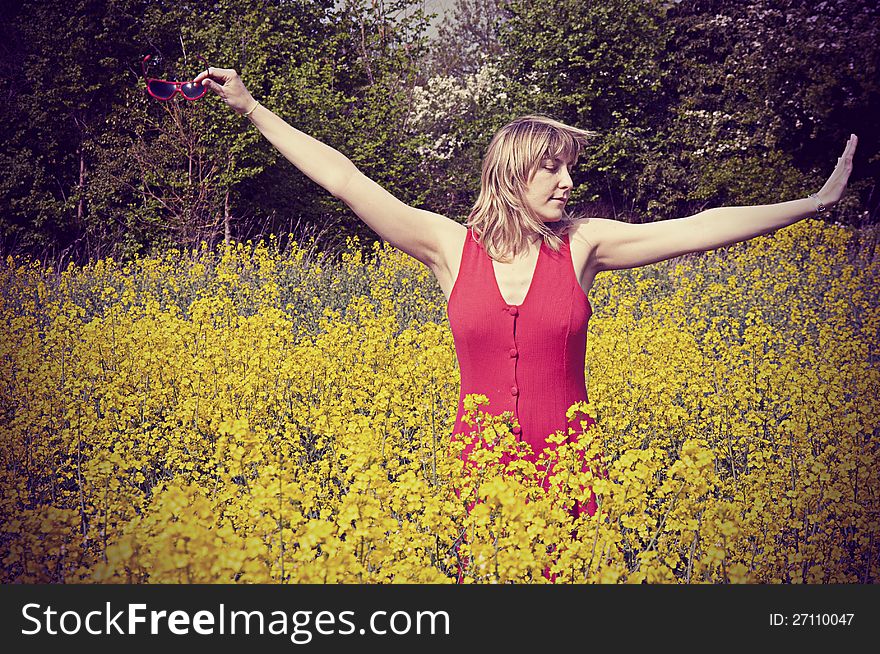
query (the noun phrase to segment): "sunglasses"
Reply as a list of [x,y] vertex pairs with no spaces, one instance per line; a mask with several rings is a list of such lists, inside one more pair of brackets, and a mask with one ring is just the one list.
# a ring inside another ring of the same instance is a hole
[[[154,98],[165,101],[170,100],[178,92],[187,100],[193,101],[199,99],[205,95],[208,88],[192,81],[183,82],[163,80],[154,78],[147,77],[146,63],[152,56],[147,54],[142,61],[142,68],[148,93]],[[200,60],[207,66],[207,62],[201,56],[197,55]]]

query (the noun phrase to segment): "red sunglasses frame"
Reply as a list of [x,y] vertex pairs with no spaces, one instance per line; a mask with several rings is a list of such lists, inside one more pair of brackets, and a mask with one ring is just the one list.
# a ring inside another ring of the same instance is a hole
[[[142,69],[148,94],[154,98],[163,101],[169,101],[178,93],[185,99],[189,101],[195,101],[202,98],[207,92],[207,87],[200,85],[196,85],[200,88],[201,92],[197,97],[189,97],[183,92],[181,87],[189,84],[193,84],[192,80],[185,82],[165,80],[157,78],[151,78],[147,76],[146,63],[152,56],[147,54],[142,60]],[[175,88],[174,92],[168,97],[162,97],[154,93],[150,87],[151,82],[156,82],[173,85]],[[207,63],[203,57],[197,56],[207,67]]]

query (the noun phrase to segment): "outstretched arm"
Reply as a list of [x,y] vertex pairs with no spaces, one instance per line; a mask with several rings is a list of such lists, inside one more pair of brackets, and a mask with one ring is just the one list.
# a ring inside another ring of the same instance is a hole
[[344,201],[359,217],[384,240],[431,267],[437,262],[439,248],[439,235],[444,223],[451,220],[435,213],[408,206],[362,174],[350,159],[335,149],[291,126],[281,118],[254,100],[235,70],[211,67],[198,75],[194,81],[207,86],[216,93],[237,113],[246,114],[263,135],[292,163],[303,173],[336,197]]
[[852,169],[852,161],[858,137],[851,135],[834,171],[818,193],[807,198],[767,205],[713,208],[688,217],[643,224],[630,224],[612,220],[592,218],[584,222],[586,238],[596,244],[595,254],[597,270],[610,270],[639,267],[688,253],[712,250],[774,231],[817,213],[819,206],[832,207],[841,199]]

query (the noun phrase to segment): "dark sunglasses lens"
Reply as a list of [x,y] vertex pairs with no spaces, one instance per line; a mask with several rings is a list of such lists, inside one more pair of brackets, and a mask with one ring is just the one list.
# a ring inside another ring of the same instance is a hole
[[182,85],[181,89],[185,97],[192,100],[202,97],[207,92],[207,87],[205,87],[200,84],[190,82]]
[[150,92],[156,97],[160,99],[166,100],[172,97],[175,92],[175,86],[169,83],[160,81],[151,81],[148,85]]

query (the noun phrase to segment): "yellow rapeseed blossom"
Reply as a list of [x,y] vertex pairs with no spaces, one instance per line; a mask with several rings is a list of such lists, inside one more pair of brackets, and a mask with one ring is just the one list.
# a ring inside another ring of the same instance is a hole
[[[462,562],[465,583],[547,583],[549,574],[566,583],[847,583],[876,581],[878,491],[876,427],[880,389],[876,346],[880,325],[880,261],[876,232],[804,222],[737,246],[638,269],[601,274],[595,282],[585,372],[591,401],[570,407],[596,417],[597,424],[550,436],[553,447],[531,462],[528,447],[512,437],[512,415],[493,416],[485,396],[469,395],[464,405],[476,435],[451,441],[460,385],[443,296],[427,269],[386,244],[366,250],[352,237],[336,261],[296,242],[286,250],[248,243],[164,254],[123,264],[107,259],[54,274],[37,263],[7,258],[0,266],[2,401],[2,582],[201,583],[452,583]],[[599,509],[573,519],[571,506],[589,501],[592,490]],[[470,442],[474,449],[466,465],[459,455]]]

